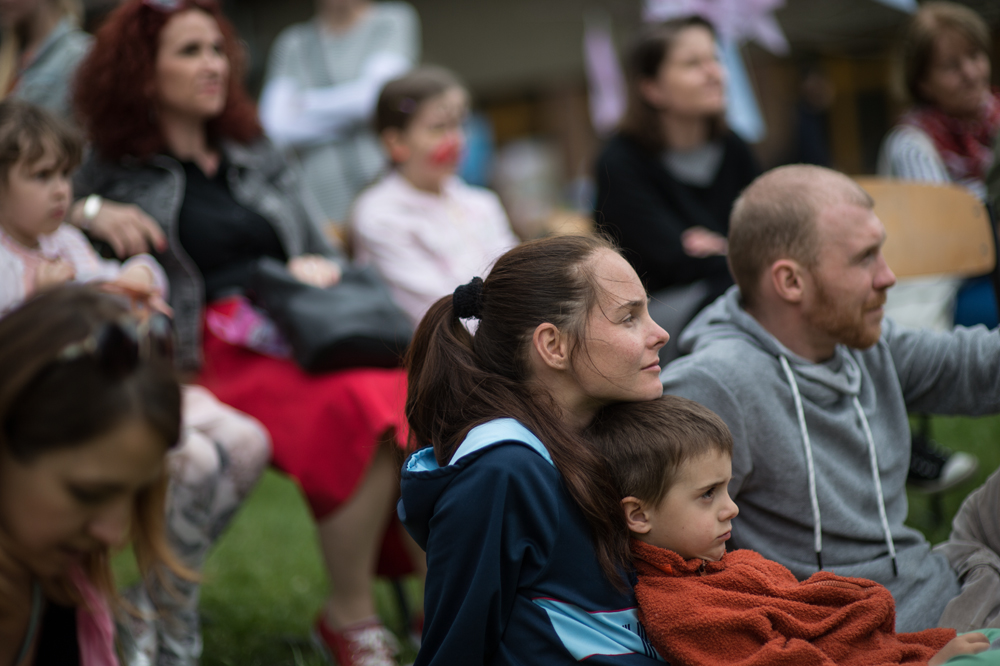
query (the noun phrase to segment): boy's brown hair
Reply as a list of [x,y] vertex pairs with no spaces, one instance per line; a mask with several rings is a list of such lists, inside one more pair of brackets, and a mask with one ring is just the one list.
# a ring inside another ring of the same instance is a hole
[[79,134],[66,123],[43,109],[23,101],[9,98],[0,102],[0,186],[6,186],[11,168],[21,160],[31,166],[44,156],[47,150],[54,150],[57,160],[56,168],[66,172],[74,170],[80,163],[82,158],[83,142]]
[[665,395],[655,400],[615,404],[602,409],[585,432],[585,437],[594,444],[605,459],[618,500],[631,496],[650,504],[658,504],[670,489],[681,466],[686,462],[712,452],[719,452],[731,457],[733,442],[729,429],[719,416],[699,403],[677,396]]

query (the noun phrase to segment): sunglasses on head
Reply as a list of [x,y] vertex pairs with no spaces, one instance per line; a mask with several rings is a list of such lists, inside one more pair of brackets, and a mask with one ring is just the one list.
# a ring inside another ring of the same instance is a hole
[[173,354],[172,326],[169,317],[155,312],[144,321],[138,322],[128,317],[105,323],[81,341],[72,343],[63,348],[56,357],[58,361],[71,361],[87,356],[95,357],[103,371],[113,378],[121,378],[135,371],[141,361],[148,361],[154,358],[171,361]]
[[180,9],[183,3],[183,0],[143,0],[143,4],[149,7],[165,13],[171,13]]

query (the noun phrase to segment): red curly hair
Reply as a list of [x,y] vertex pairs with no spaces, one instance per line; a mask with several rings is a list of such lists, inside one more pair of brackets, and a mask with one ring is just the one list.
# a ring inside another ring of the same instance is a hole
[[226,104],[220,115],[208,121],[207,129],[209,141],[225,138],[247,144],[263,135],[255,105],[242,84],[245,67],[245,53],[234,28],[225,17],[215,0],[178,0],[176,9],[166,11],[141,0],[127,0],[111,13],[96,33],[93,48],[77,70],[74,86],[74,103],[78,118],[101,157],[115,162],[128,155],[143,160],[166,149],[166,143],[153,112],[153,93],[160,32],[175,14],[192,9],[203,11],[215,19],[224,40],[224,50],[230,64],[230,71]]

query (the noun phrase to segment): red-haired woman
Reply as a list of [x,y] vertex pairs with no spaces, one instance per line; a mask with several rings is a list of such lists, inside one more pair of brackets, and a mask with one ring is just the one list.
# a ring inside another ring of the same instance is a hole
[[299,482],[317,521],[332,590],[316,629],[340,664],[393,664],[389,638],[375,615],[370,584],[376,556],[398,489],[391,447],[405,440],[405,375],[402,370],[358,369],[308,377],[289,359],[265,355],[233,341],[207,322],[219,321],[241,306],[252,265],[264,255],[287,262],[291,273],[306,283],[329,287],[339,280],[342,255],[328,244],[292,170],[263,136],[254,105],[241,84],[243,56],[234,30],[213,0],[129,0],[113,12],[97,34],[93,50],[80,67],[75,90],[76,110],[94,145],[94,154],[79,172],[78,193],[137,205],[160,224],[170,245],[160,258],[170,280],[177,336],[176,360],[183,369],[198,371],[198,380],[224,401],[258,418],[272,434],[275,464]]

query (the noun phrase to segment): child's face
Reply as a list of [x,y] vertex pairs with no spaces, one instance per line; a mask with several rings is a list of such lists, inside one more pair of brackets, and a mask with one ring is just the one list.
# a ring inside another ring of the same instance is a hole
[[682,464],[673,485],[658,506],[646,508],[648,532],[635,535],[647,543],[676,552],[685,559],[697,558],[714,561],[721,559],[731,534],[731,521],[738,513],[738,508],[728,494],[728,485],[732,476],[730,455],[713,451]]
[[28,247],[36,247],[39,236],[54,233],[64,220],[72,198],[72,188],[69,175],[51,147],[47,147],[42,157],[32,164],[27,164],[23,158],[14,164],[9,171],[5,188],[0,188],[0,226],[17,241]]
[[455,173],[465,145],[463,125],[468,109],[468,97],[462,88],[452,88],[436,96],[428,99],[419,105],[412,120],[406,129],[386,137],[393,161],[410,173],[419,176],[420,180],[434,180],[441,181]]

